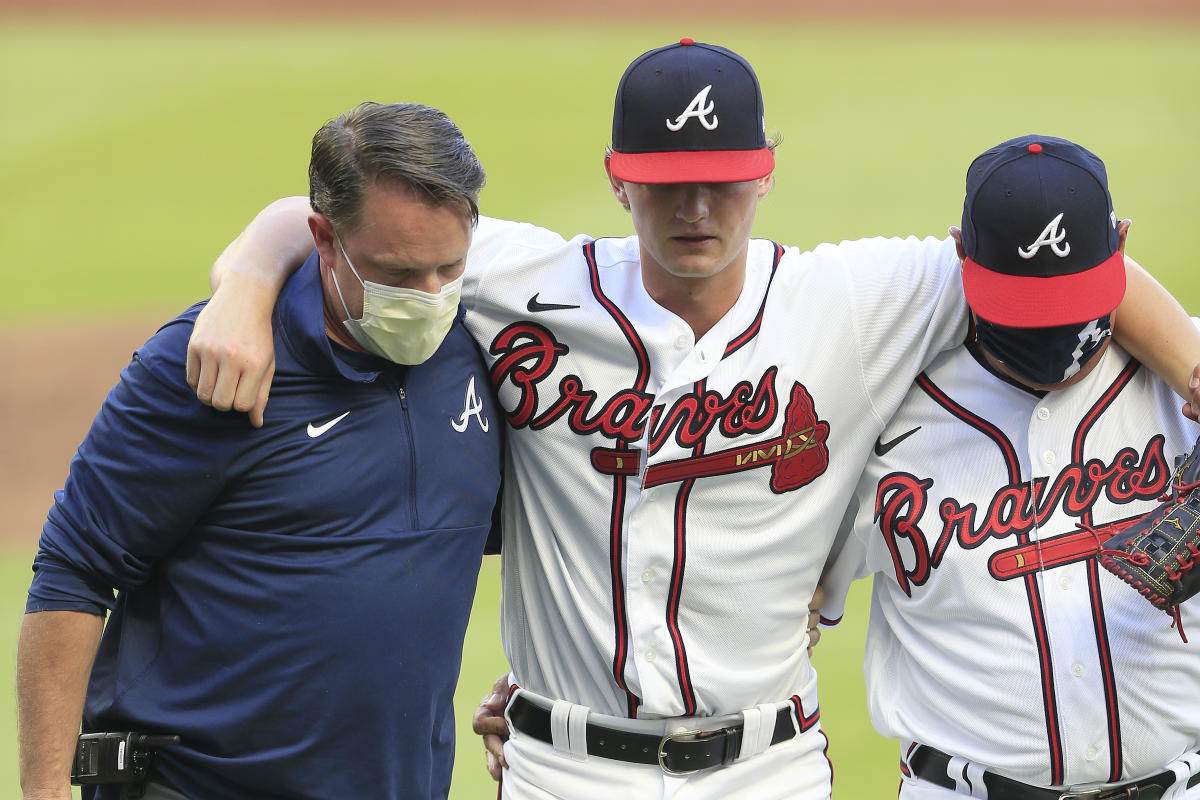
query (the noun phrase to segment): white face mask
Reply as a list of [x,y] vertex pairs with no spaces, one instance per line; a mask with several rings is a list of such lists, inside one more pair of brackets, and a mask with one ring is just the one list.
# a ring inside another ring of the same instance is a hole
[[356,320],[352,318],[341,292],[335,271],[331,270],[335,286],[347,317],[342,324],[358,344],[371,353],[399,364],[416,365],[424,362],[434,354],[448,333],[456,316],[463,276],[444,285],[439,293],[430,293],[412,289],[394,287],[363,280],[346,254],[339,237],[339,247],[352,272],[364,288],[363,316]]

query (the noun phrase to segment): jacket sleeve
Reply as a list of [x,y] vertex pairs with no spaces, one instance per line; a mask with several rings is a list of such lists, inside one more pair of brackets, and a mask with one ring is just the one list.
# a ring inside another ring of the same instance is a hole
[[186,344],[197,308],[166,325],[135,354],[105,401],[73,459],[66,485],[57,493],[42,532],[26,611],[71,610],[102,614],[114,604],[114,591],[136,587],[145,581],[156,562],[183,539],[223,489],[227,463],[252,432],[245,415],[219,412],[200,404],[185,382]]

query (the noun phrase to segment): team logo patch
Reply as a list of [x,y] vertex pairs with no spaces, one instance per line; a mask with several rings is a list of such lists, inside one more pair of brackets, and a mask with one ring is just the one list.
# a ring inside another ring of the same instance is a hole
[[465,432],[472,418],[476,419],[482,431],[486,433],[489,429],[489,422],[483,414],[483,405],[475,390],[474,375],[469,380],[465,394],[463,410],[457,419],[451,419],[451,426],[455,431],[460,433]]
[[811,482],[828,468],[829,458],[826,442],[829,431],[828,422],[817,420],[812,397],[802,384],[796,383],[793,387],[784,426],[785,447],[781,453],[779,462],[772,472],[771,487],[777,493],[793,490]]
[[[716,129],[718,125],[718,119],[714,112],[716,103],[709,101],[708,96],[712,86],[708,85],[703,88],[692,100],[685,110],[674,120],[666,119],[666,126],[670,131],[675,132],[680,131],[689,119],[696,118],[705,129],[710,131]],[[711,120],[707,119],[709,114],[713,114]]]
[[1055,255],[1063,259],[1071,252],[1070,242],[1066,242],[1066,229],[1059,230],[1059,225],[1065,212],[1060,212],[1043,230],[1035,240],[1026,248],[1018,247],[1017,252],[1020,257],[1027,260],[1032,259],[1043,246],[1049,246]]

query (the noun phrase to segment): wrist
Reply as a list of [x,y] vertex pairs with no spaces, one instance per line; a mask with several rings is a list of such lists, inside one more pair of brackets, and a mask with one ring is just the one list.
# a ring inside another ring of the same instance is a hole
[[262,302],[266,308],[272,308],[289,275],[279,267],[272,269],[257,269],[246,265],[250,263],[242,261],[222,269],[220,282],[214,291],[214,296],[219,293],[225,296],[255,303]]
[[41,786],[30,789],[23,789],[22,794],[23,800],[72,800],[72,792],[70,782],[64,780],[61,784],[57,783],[53,785]]

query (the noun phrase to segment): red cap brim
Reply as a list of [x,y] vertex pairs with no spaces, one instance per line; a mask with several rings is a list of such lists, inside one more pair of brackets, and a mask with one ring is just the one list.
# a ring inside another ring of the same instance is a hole
[[1113,311],[1123,298],[1126,285],[1126,274],[1123,253],[1119,250],[1097,266],[1079,273],[1048,277],[1018,276],[1004,274],[989,269],[967,258],[963,264],[963,285],[968,304],[978,316],[994,324],[1011,327],[1050,327],[1084,323],[1104,317]]
[[773,152],[764,148],[759,150],[685,151],[641,153],[612,152],[609,162],[613,175],[622,180],[638,183],[656,184],[665,183],[724,183],[755,180],[771,173],[775,164]]

